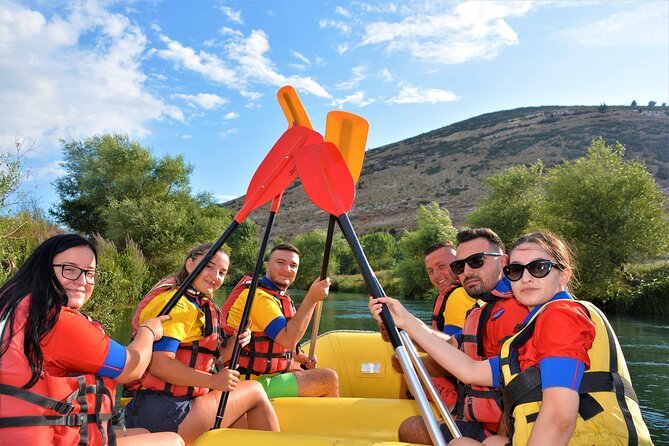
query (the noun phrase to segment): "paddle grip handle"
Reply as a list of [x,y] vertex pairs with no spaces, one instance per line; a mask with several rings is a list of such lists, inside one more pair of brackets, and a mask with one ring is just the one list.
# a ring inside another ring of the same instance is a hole
[[[358,238],[347,214],[343,214],[336,218],[345,237],[360,268],[364,280],[372,297],[384,297],[386,296],[367,259]],[[388,336],[393,347],[395,349],[402,345],[399,334],[391,314],[386,304],[382,304],[382,311],[380,315],[382,322],[386,329]]]
[[172,309],[197,277],[208,264],[216,253],[218,252],[239,224],[236,220],[233,220],[216,242],[212,246],[199,263],[194,268],[160,312],[157,316],[167,315]]
[[[277,212],[273,210],[269,216],[267,225],[263,236],[247,298],[240,320],[240,325],[238,331],[244,329],[247,325],[255,294],[262,270],[264,254],[266,250],[274,221]],[[222,392],[220,404],[218,408],[213,429],[220,428],[224,413],[229,397],[229,391]],[[230,361],[231,367],[236,367],[241,351],[241,347],[238,336],[236,337],[234,343],[232,355]],[[281,194],[273,200],[281,201]]]

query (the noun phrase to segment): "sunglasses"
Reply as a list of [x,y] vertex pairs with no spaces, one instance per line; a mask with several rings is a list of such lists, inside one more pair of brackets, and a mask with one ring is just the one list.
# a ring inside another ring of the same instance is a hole
[[547,276],[551,271],[553,267],[555,267],[560,270],[564,270],[563,266],[546,259],[537,259],[525,265],[516,263],[512,263],[505,266],[503,270],[504,275],[511,281],[516,281],[520,280],[524,273],[525,268],[534,278],[542,278]]
[[462,274],[465,269],[465,264],[467,264],[470,268],[475,269],[481,268],[484,264],[485,256],[490,256],[499,257],[503,255],[501,253],[487,252],[482,252],[480,253],[473,254],[466,258],[461,260],[456,260],[450,263],[450,267],[453,272],[457,275]]

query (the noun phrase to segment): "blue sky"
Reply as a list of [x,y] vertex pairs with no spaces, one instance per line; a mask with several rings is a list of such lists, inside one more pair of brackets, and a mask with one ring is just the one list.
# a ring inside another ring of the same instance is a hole
[[288,83],[296,88],[316,130],[324,132],[326,113],[339,108],[365,117],[371,123],[367,147],[372,149],[484,113],[526,106],[553,105],[621,105],[669,102],[669,1],[543,1],[539,2],[365,1],[26,1],[0,0],[0,151],[13,151],[17,140],[28,150],[25,159],[30,175],[25,184],[44,209],[58,201],[51,182],[64,173],[60,140],[79,140],[101,133],[122,133],[150,148],[155,156],[182,154],[195,167],[191,182],[194,190],[210,192],[221,201],[243,195],[258,164],[287,126],[276,99],[277,90]]

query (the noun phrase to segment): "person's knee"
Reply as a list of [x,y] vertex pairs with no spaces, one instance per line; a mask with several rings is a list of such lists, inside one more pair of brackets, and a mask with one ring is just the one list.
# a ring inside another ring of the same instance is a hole
[[431,444],[424,441],[429,438],[425,425],[421,416],[412,416],[412,417],[405,419],[401,424],[398,431],[398,438],[400,442]]

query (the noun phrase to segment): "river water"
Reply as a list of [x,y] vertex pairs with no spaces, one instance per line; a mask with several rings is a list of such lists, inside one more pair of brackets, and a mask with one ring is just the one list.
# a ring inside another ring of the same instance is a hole
[[[627,361],[644,418],[651,432],[655,445],[669,445],[669,356],[669,317],[665,316],[660,317],[617,315],[611,315],[609,319],[617,335]],[[320,332],[336,329],[376,330],[376,323],[367,310],[367,295],[331,292],[323,307]],[[408,301],[404,304],[412,313],[425,321],[430,321],[431,303],[419,301]],[[120,342],[128,343],[130,335],[130,321],[133,313],[129,311],[126,324],[112,336]],[[297,305],[301,300],[305,292],[299,291],[290,292]],[[222,304],[228,290],[223,290],[217,298],[218,303]],[[307,337],[312,330],[309,326]]]

